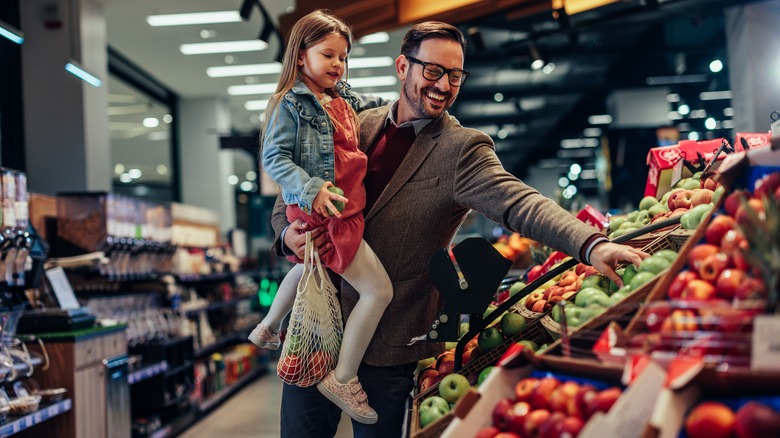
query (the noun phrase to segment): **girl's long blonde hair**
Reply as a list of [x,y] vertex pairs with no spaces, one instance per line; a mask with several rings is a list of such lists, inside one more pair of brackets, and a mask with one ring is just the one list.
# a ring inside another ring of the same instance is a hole
[[[276,111],[284,95],[292,89],[299,74],[297,63],[299,53],[320,42],[330,34],[337,34],[345,38],[347,42],[347,53],[351,53],[352,43],[352,32],[347,24],[335,16],[328,10],[320,9],[306,15],[297,21],[290,31],[282,63],[282,68],[277,89],[270,99],[265,112],[265,119],[263,133],[267,132],[267,127],[272,114]],[[345,71],[349,70],[345,66]]]

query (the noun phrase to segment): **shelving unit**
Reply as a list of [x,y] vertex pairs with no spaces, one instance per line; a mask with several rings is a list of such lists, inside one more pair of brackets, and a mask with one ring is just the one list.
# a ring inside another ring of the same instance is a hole
[[204,414],[208,412],[241,389],[248,383],[267,372],[267,368],[264,366],[260,366],[239,379],[231,385],[214,394],[206,400],[200,403],[198,407],[201,413]]
[[131,372],[128,376],[128,384],[131,385],[135,384],[160,374],[166,372],[168,369],[168,365],[167,361],[163,360],[163,361],[149,365],[145,367],[135,371]]
[[45,406],[34,412],[21,417],[9,417],[10,421],[0,427],[0,436],[11,436],[64,413],[72,410],[72,399],[70,398]]
[[240,302],[251,299],[256,297],[253,295],[249,295],[247,296],[243,296],[224,301],[216,302],[210,304],[202,307],[188,310],[184,312],[186,316],[193,316],[205,311],[207,312],[217,310],[228,307],[233,306]]

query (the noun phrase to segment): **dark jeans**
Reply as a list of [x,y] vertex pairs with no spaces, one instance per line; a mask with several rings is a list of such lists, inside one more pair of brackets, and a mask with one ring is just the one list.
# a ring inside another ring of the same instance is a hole
[[[352,421],[354,438],[401,438],[405,426],[405,416],[408,408],[407,404],[413,385],[413,374],[417,362],[409,364],[389,367],[377,367],[361,364],[358,375],[362,385],[367,394],[370,405],[378,412],[379,420],[375,425],[365,425]],[[332,438],[336,433],[342,411],[318,392],[315,386],[305,388],[284,384],[282,396],[281,419],[281,437],[286,438]]]

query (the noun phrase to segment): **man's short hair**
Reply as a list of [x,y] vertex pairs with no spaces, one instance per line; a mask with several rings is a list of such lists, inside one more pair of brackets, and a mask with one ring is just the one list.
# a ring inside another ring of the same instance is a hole
[[465,53],[466,42],[465,38],[461,31],[456,27],[447,23],[435,21],[427,21],[415,25],[408,31],[404,37],[401,49],[401,54],[405,55],[414,56],[418,53],[421,43],[426,40],[439,38],[444,39],[449,39],[459,43]]

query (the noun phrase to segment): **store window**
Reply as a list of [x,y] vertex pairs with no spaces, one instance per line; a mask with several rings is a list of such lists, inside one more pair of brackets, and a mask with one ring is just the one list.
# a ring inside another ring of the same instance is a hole
[[112,190],[117,193],[160,201],[180,201],[178,165],[177,107],[179,97],[112,48],[109,48],[108,108],[112,174]]
[[166,201],[174,200],[173,186],[172,182],[176,171],[172,162],[172,129],[173,115],[167,106],[142,93],[116,76],[111,75],[108,82],[108,107],[112,168],[113,172],[112,191],[137,197]]

